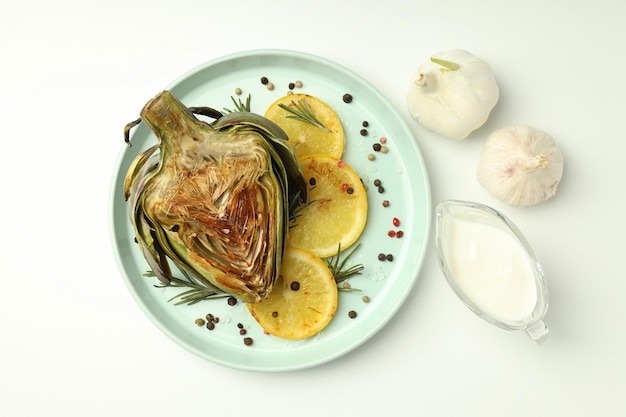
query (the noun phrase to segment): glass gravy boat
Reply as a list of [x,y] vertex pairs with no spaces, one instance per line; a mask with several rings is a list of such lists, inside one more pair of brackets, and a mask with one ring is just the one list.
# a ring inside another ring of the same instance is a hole
[[436,209],[436,247],[440,266],[449,284],[461,300],[481,318],[503,329],[525,331],[537,344],[545,341],[549,335],[549,331],[543,320],[548,308],[548,291],[544,274],[540,264],[528,242],[518,228],[506,217],[495,209],[478,203],[455,200],[448,200],[439,204]]

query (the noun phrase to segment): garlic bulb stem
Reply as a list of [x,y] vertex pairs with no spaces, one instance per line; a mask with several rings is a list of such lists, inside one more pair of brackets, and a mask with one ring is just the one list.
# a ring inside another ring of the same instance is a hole
[[438,79],[431,73],[419,73],[418,77],[415,80],[415,84],[417,89],[419,89],[423,93],[436,93],[439,87]]

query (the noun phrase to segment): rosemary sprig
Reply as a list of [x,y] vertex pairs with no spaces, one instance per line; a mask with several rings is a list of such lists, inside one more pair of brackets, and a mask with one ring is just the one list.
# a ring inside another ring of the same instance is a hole
[[[183,304],[192,305],[204,300],[214,299],[228,297],[229,295],[218,291],[214,289],[195,282],[190,279],[186,280],[172,276],[170,284],[157,284],[153,287],[160,288],[166,288],[170,287],[179,288],[188,288],[188,289],[168,299],[168,302],[179,299],[174,305],[181,305]],[[142,275],[150,277],[156,276],[152,271],[148,271]]]
[[[363,264],[357,264],[346,268],[346,265],[350,258],[360,247],[362,243],[358,243],[346,257],[341,262],[340,260],[341,244],[339,244],[337,254],[333,257],[326,259],[326,263],[335,279],[336,283],[340,283],[352,276],[361,274],[364,268]],[[359,289],[351,288],[340,288],[341,290],[354,291],[360,291]]]
[[298,100],[298,104],[291,99],[291,105],[286,105],[282,103],[278,104],[279,107],[290,113],[291,114],[285,117],[295,119],[322,129],[328,132],[332,131],[326,127],[316,118],[307,102],[303,100]]
[[232,110],[224,107],[223,110],[228,113],[239,112],[250,112],[251,110],[250,104],[251,98],[250,94],[249,93],[244,104],[241,99],[242,98],[238,98],[236,101],[235,98],[231,96],[231,99],[234,104],[235,108],[233,109]]
[[[201,301],[228,297],[231,295],[221,292],[214,288],[201,284],[190,278],[184,279],[172,277],[170,284],[155,284],[154,288],[166,288],[170,287],[177,288],[187,288],[187,290],[183,291],[168,299],[168,303],[177,300],[173,305],[180,305],[184,304],[191,305],[195,304]],[[364,268],[363,264],[357,264],[346,268],[347,263],[351,256],[361,247],[360,242],[344,259],[340,261],[341,244],[338,245],[338,250],[336,255],[325,260],[337,284],[341,283],[352,276],[361,274]],[[339,290],[344,291],[361,291],[361,289],[340,287]],[[146,271],[143,275],[147,277],[155,277],[154,271]]]

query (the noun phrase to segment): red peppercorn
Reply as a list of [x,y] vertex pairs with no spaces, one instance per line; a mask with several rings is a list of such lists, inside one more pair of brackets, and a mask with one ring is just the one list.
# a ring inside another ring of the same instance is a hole
[[342,186],[342,190],[345,191],[346,191],[349,187],[347,183],[344,183]]
[[396,232],[396,237],[398,238],[402,238],[404,234],[402,230],[400,230]]
[[396,217],[394,217],[392,223],[393,221],[393,225],[397,227],[400,225],[400,220]]
[[389,230],[387,234],[390,237],[395,237],[396,233],[394,230]]

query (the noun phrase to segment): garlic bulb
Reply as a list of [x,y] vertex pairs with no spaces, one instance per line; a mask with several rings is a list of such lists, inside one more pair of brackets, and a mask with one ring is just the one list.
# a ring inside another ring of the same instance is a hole
[[499,99],[499,90],[493,71],[487,63],[464,50],[453,50],[433,55],[430,60],[421,65],[413,76],[407,97],[407,107],[411,116],[425,127],[445,137],[456,140],[465,139],[470,133],[483,125],[487,120],[491,111]]
[[563,165],[563,157],[551,136],[547,133],[529,126],[512,126],[496,130],[489,136],[482,149],[477,170],[478,182],[495,197],[512,206],[520,206],[536,204],[553,196],[562,177]]

